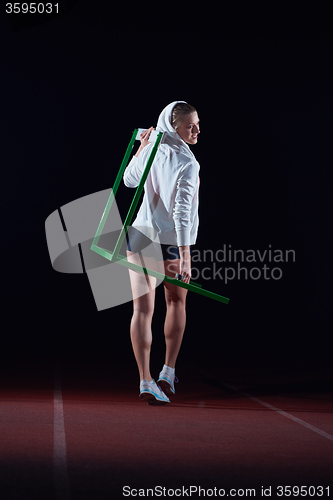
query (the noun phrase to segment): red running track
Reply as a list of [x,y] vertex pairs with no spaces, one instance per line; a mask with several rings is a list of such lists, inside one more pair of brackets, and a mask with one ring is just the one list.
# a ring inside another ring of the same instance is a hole
[[[33,373],[28,368],[20,370],[2,370],[0,397],[0,499],[71,499],[86,500],[133,498],[122,494],[129,491],[155,498],[166,498],[183,494],[182,498],[221,498],[221,493],[236,498],[252,497],[263,498],[262,487],[273,498],[333,498],[333,406],[332,377],[324,371],[285,373],[225,373],[222,380],[220,372],[185,370],[177,373],[181,383],[176,386],[177,394],[171,405],[151,407],[138,398],[138,382],[135,371],[130,378],[114,382],[116,374],[106,368],[82,367],[74,369],[64,368],[57,375],[49,368],[40,368]],[[303,486],[298,495],[280,494],[279,486]],[[146,488],[156,488],[154,497]]]

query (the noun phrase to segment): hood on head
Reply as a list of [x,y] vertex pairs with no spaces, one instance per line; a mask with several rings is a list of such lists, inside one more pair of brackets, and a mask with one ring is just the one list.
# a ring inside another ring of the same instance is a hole
[[164,108],[159,116],[157,125],[156,130],[159,132],[164,132],[162,143],[166,144],[172,147],[175,151],[180,152],[180,151],[185,152],[186,155],[194,156],[188,145],[180,136],[172,126],[171,121],[172,111],[175,105],[179,103],[186,103],[186,101],[174,101],[168,105]]
[[162,111],[159,116],[157,125],[156,130],[159,131],[166,132],[173,135],[177,133],[173,127],[172,128],[171,121],[172,111],[175,105],[179,103],[185,103],[185,101],[174,101],[165,107]]

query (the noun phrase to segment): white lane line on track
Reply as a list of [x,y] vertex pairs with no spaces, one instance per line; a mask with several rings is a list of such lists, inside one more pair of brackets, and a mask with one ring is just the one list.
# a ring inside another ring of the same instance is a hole
[[266,407],[299,424],[310,430],[331,441],[333,441],[333,436],[330,434],[290,414],[261,400],[261,399],[255,397],[248,393],[244,392],[240,390],[236,387],[227,383],[223,383],[224,386],[232,390],[241,394],[265,407]]
[[56,499],[66,500],[70,500],[71,497],[70,492],[67,463],[66,439],[65,432],[64,417],[63,404],[60,373],[55,372],[54,389],[54,434],[53,457],[53,474],[55,493]]

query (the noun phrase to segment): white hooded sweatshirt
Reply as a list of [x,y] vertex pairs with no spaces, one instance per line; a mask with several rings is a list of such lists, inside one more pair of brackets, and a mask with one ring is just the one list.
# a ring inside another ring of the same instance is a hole
[[[195,244],[197,236],[199,219],[198,214],[199,164],[189,147],[180,137],[171,124],[171,116],[173,108],[176,104],[183,101],[175,101],[164,108],[159,117],[156,130],[165,132],[146,181],[144,188],[144,197],[136,218],[132,225],[139,228],[144,233],[147,227],[147,236],[152,233],[148,228],[152,228],[158,233],[159,243],[164,244],[182,246]],[[134,156],[125,171],[123,177],[126,187],[136,188],[139,183],[151,151],[153,144],[148,144],[140,153],[138,157]]]

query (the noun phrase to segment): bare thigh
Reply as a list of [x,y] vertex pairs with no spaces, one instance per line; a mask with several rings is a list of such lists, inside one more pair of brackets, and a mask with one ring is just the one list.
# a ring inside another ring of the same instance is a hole
[[[144,272],[139,272],[129,269],[129,274],[133,298],[133,305],[134,309],[147,314],[152,314],[154,309],[155,298],[156,278],[143,273]],[[151,262],[145,257],[144,262],[137,253],[127,251],[127,257],[128,261],[140,266],[156,270],[156,262],[153,258]]]
[[[166,303],[175,302],[181,302],[185,303],[188,290],[179,286],[166,282],[164,282],[164,287]],[[164,261],[164,271],[166,276],[173,278],[175,278],[175,274],[180,272],[180,259],[175,259],[169,260]]]

